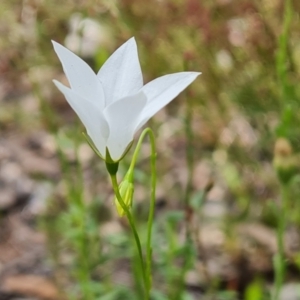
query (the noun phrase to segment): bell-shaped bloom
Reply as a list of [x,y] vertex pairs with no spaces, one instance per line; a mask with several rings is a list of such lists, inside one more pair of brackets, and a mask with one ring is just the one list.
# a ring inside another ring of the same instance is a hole
[[61,45],[53,41],[54,49],[62,64],[66,76],[70,84],[70,88],[54,80],[55,85],[63,94],[86,128],[87,133],[104,160],[112,159],[114,163],[120,160],[132,142],[135,134],[149,119],[172,100],[201,74],[197,72],[183,72],[162,76],[144,85],[135,39],[131,38],[114,52],[103,65],[97,74],[79,57]]

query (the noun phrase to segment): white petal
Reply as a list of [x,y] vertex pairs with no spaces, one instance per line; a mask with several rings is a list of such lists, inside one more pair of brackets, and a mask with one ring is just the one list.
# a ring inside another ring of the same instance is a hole
[[201,74],[197,72],[181,72],[160,77],[150,82],[143,87],[142,90],[146,95],[148,100],[145,108],[142,113],[138,128],[142,127],[150,118],[171,101],[190,84],[195,80],[197,76]]
[[125,97],[136,93],[140,90],[143,85],[143,79],[137,51],[137,46],[134,38],[131,38],[114,52],[108,59],[104,64],[99,71],[97,75],[102,83],[104,90],[106,101],[106,105]]
[[88,134],[103,157],[105,158],[106,150],[106,144],[107,138],[109,134],[109,130],[108,125],[102,113],[98,107],[92,102],[88,100],[83,98],[72,90],[55,80],[52,80],[57,87],[64,95],[66,99],[72,108],[76,113],[86,128]]
[[114,161],[118,161],[122,156],[127,147],[133,140],[136,129],[141,112],[146,105],[147,99],[144,93],[142,91],[132,96],[121,99],[113,103],[104,110],[104,114],[109,125],[110,132],[109,137],[107,143],[107,147],[111,156]]
[[79,95],[84,98],[94,102],[101,109],[103,109],[105,105],[105,98],[102,86],[100,81],[97,77],[93,70],[89,66],[89,65],[71,51],[56,42],[52,41],[55,51],[59,58],[61,62],[66,76],[72,89]]

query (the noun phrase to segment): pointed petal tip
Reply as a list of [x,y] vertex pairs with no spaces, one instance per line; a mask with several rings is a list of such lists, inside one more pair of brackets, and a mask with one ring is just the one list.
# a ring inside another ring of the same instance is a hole
[[127,42],[132,41],[136,42],[136,40],[134,36],[133,36],[127,40]]
[[198,76],[202,74],[202,72],[190,71],[191,72],[186,72],[197,77]]
[[62,45],[57,42],[53,40],[51,40],[52,46],[53,44],[54,49],[57,49],[59,46],[64,47]]
[[137,45],[136,40],[134,36],[132,36],[132,37],[127,40],[127,41],[123,43],[123,45],[127,45],[128,46],[129,45],[137,47]]
[[198,76],[202,75],[202,72],[193,72],[195,75],[195,80]]
[[57,86],[61,83],[55,79],[52,79],[52,81],[56,87]]
[[202,75],[202,72],[191,71],[189,72],[184,72],[182,73],[186,73],[188,76],[193,78],[193,82],[198,76]]
[[53,47],[57,55],[61,61],[62,62],[63,62],[62,59],[66,60],[65,59],[65,56],[68,55],[73,55],[79,58],[77,55],[63,45],[53,40],[51,40]]
[[143,84],[143,77],[139,60],[138,53],[137,45],[135,39],[135,37],[131,37],[126,41],[118,48],[115,51],[106,61],[102,66],[98,72],[97,77],[101,80],[107,101],[107,103],[112,103],[117,100],[136,93],[142,88]]
[[203,72],[191,71],[184,71],[180,72],[164,75],[161,77],[173,76],[180,75],[187,76],[191,76],[196,78],[197,77],[203,74],[201,73]]
[[66,91],[67,90],[72,90],[67,86],[66,86],[60,82],[54,79],[52,81],[57,88],[64,94]]
[[60,50],[66,50],[71,51],[59,43],[53,40],[51,40],[52,45],[54,49],[54,50],[59,57],[58,53],[62,51]]
[[53,79],[52,82],[57,86],[64,85],[55,79]]
[[71,52],[70,50],[64,47],[64,46],[57,42],[53,40],[51,40],[54,50],[56,54],[60,60],[62,62],[63,62],[62,59],[63,55],[67,52]]

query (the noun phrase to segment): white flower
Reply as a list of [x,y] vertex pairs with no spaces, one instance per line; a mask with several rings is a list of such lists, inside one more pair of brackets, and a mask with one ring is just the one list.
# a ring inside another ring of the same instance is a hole
[[67,87],[54,79],[54,83],[63,94],[86,128],[87,133],[104,159],[108,150],[112,160],[116,162],[120,160],[133,140],[135,133],[156,113],[172,100],[201,74],[197,72],[183,72],[162,76],[144,85],[135,39],[131,38],[112,54],[96,75],[92,70],[83,60],[61,45],[53,41],[54,48],[61,62],[71,88]]

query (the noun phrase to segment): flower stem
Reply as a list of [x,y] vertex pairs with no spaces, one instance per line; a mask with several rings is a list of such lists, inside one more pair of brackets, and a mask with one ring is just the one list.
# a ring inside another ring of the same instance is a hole
[[146,266],[143,258],[143,254],[140,239],[138,235],[133,217],[128,206],[124,202],[120,194],[119,188],[116,176],[116,172],[110,172],[108,169],[111,178],[113,189],[119,203],[124,211],[127,218],[130,224],[134,237],[136,243],[142,270],[143,279],[145,287],[146,300],[150,299],[150,291],[152,287],[152,232],[154,216],[155,205],[156,183],[156,148],[155,137],[153,132],[150,128],[146,128],[141,134],[134,152],[132,160],[127,174],[133,174],[138,155],[140,151],[143,140],[148,134],[150,140],[151,148],[151,192],[150,205],[147,226],[146,254]]
[[135,223],[132,215],[129,209],[124,202],[120,194],[117,180],[116,175],[117,174],[110,174],[110,176],[114,192],[122,208],[125,212],[125,214],[129,222],[131,229],[133,233],[137,248],[140,261],[143,279],[145,287],[146,300],[150,299],[149,298],[149,294],[148,281],[147,279],[145,266],[143,256],[141,244],[140,239],[137,232]]
[[151,145],[151,194],[150,205],[148,221],[147,240],[147,272],[149,287],[150,290],[152,286],[152,248],[151,243],[152,237],[152,233],[154,214],[155,207],[156,193],[156,149],[155,138],[152,130],[149,128],[148,134],[150,139]]
[[156,148],[155,137],[153,132],[151,128],[145,128],[141,134],[134,152],[132,161],[131,162],[129,170],[133,170],[135,166],[137,159],[138,154],[140,150],[142,143],[146,135],[148,135],[150,140],[151,148],[151,191],[150,206],[147,225],[147,234],[146,255],[146,267],[147,287],[150,292],[152,285],[152,245],[151,247],[152,241],[152,232],[154,216],[156,192],[156,180],[157,182],[156,173]]

